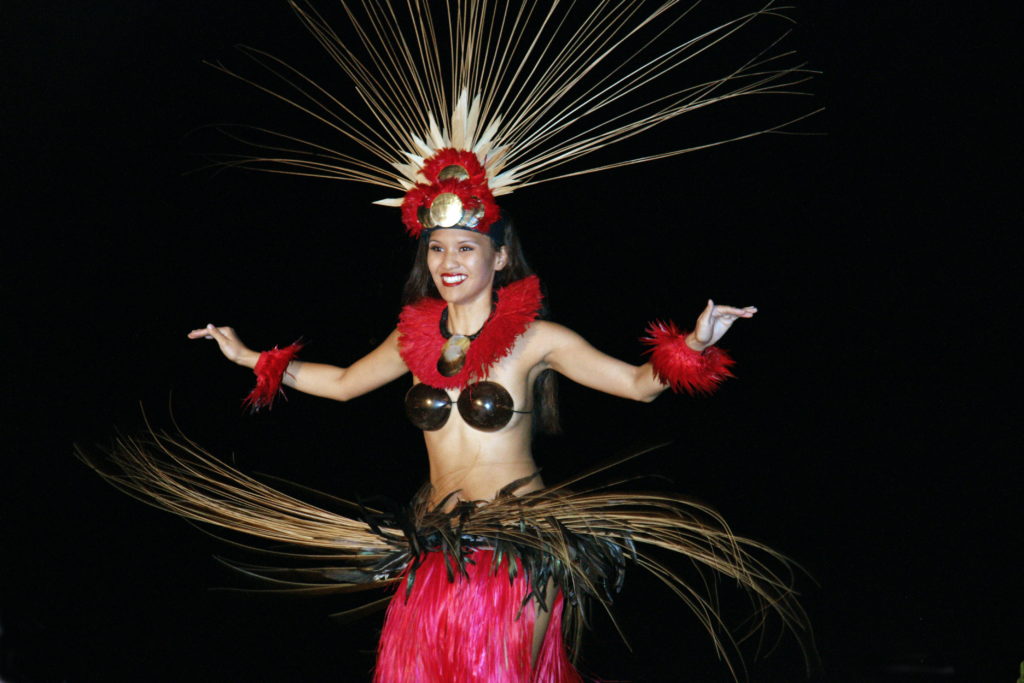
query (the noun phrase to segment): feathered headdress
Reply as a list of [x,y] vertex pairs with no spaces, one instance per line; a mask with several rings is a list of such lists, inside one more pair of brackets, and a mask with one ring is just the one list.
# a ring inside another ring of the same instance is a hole
[[242,49],[282,81],[283,87],[272,87],[219,67],[300,109],[365,151],[363,155],[348,154],[335,142],[316,142],[259,128],[270,139],[257,143],[268,154],[245,157],[233,163],[274,172],[371,183],[403,194],[375,203],[401,208],[404,225],[414,237],[434,227],[461,227],[487,234],[500,213],[494,199],[527,185],[671,156],[783,128],[809,115],[805,114],[772,127],[712,142],[581,169],[573,162],[605,146],[628,139],[678,115],[733,98],[754,94],[789,94],[811,74],[803,65],[781,66],[793,53],[774,52],[778,39],[712,79],[680,87],[680,69],[760,18],[783,17],[774,2],[682,41],[675,39],[680,23],[697,5],[676,0],[594,0],[582,7],[573,2],[526,0],[408,0],[402,3],[362,0],[357,4],[340,1],[350,25],[344,38],[308,3],[291,2],[298,16],[349,79],[364,107],[357,111],[355,99],[328,89],[276,57],[252,48]]

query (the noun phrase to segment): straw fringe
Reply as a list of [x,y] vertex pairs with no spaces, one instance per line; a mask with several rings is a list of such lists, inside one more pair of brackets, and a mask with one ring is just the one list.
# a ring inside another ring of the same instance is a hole
[[[532,476],[506,486],[493,501],[449,503],[454,494],[432,508],[426,501],[437,500],[429,486],[421,491],[409,512],[384,512],[336,499],[362,518],[355,519],[323,509],[282,493],[223,463],[184,437],[152,432],[145,439],[119,438],[103,459],[79,451],[77,455],[114,486],[141,501],[183,517],[288,546],[269,553],[298,561],[316,560],[320,566],[298,569],[225,562],[243,573],[269,581],[280,590],[319,593],[362,591],[397,582],[408,566],[407,583],[415,582],[415,567],[424,553],[442,552],[451,559],[453,570],[458,572],[474,547],[493,548],[496,566],[504,557],[520,560],[538,595],[544,595],[550,579],[566,596],[565,631],[570,651],[577,652],[589,602],[597,601],[611,616],[610,605],[622,582],[625,563],[629,560],[661,580],[694,614],[708,632],[719,655],[737,678],[743,668],[738,645],[754,634],[761,633],[772,615],[797,637],[810,658],[813,648],[808,622],[793,588],[795,565],[783,555],[760,543],[734,534],[720,515],[702,503],[674,494],[617,490],[622,485],[579,486],[611,465],[553,487],[520,496],[513,495]],[[753,605],[753,618],[743,632],[730,634],[718,611],[716,585],[723,577],[743,589]],[[677,556],[687,559],[693,571],[681,572]],[[361,614],[370,608],[361,607],[341,615]]]
[[[346,557],[358,554],[360,565],[377,558],[386,556],[403,547],[402,530],[385,528],[374,531],[367,523],[322,509],[281,492],[225,464],[184,436],[152,431],[144,438],[119,437],[101,458],[78,448],[75,454],[114,487],[144,503],[171,512],[186,519],[251,535],[267,541],[329,552],[318,557]],[[357,513],[361,506],[347,503]]]

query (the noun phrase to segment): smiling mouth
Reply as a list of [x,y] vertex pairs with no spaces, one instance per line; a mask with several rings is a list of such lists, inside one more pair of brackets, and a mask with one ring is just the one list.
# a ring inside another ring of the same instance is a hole
[[441,275],[442,284],[447,287],[453,287],[459,285],[469,277],[465,274],[452,274],[446,273]]

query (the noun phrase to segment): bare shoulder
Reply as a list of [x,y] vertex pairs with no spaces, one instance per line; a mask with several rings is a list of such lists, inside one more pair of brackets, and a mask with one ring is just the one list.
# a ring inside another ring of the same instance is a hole
[[585,342],[581,336],[566,326],[549,321],[539,320],[532,324],[527,335],[529,345],[533,354],[545,361],[550,360],[552,355],[563,349],[570,349]]
[[377,363],[384,362],[388,363],[397,368],[398,364],[404,367],[404,361],[401,356],[400,349],[400,334],[398,330],[394,329],[387,338],[365,357],[365,358]]
[[530,331],[532,336],[540,343],[546,346],[562,344],[580,338],[578,334],[569,328],[557,323],[545,320],[537,320],[531,326]]
[[397,327],[392,330],[388,336],[381,345],[391,346],[397,349],[399,346],[399,341],[401,338],[401,333]]

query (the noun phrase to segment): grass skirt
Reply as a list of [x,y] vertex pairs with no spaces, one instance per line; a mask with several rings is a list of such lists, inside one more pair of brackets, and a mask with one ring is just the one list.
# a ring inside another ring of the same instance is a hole
[[[758,542],[733,534],[722,518],[707,506],[674,494],[621,491],[619,486],[586,487],[593,474],[536,492],[514,495],[532,476],[507,485],[492,501],[451,503],[454,494],[431,508],[432,490],[424,488],[409,507],[384,512],[333,499],[352,514],[334,512],[298,499],[232,468],[181,437],[153,433],[145,439],[120,439],[103,459],[81,456],[109,482],[136,498],[186,518],[254,536],[272,544],[286,544],[308,568],[301,569],[235,564],[236,568],[294,590],[309,592],[350,592],[390,586],[393,591],[382,639],[376,681],[533,681],[551,683],[580,680],[569,662],[575,656],[589,605],[609,609],[629,563],[653,574],[691,610],[708,631],[718,653],[737,677],[740,673],[739,642],[762,631],[766,618],[773,615],[811,652],[806,617],[795,597],[791,562]],[[716,602],[717,582],[723,578],[739,587],[751,599],[754,615],[742,632],[732,632],[721,622]],[[548,595],[552,585],[558,592],[535,673],[529,670],[537,599]]]
[[421,559],[411,591],[398,591],[389,604],[381,637],[374,681],[380,683],[399,681],[414,683],[457,681],[468,683],[577,683],[581,680],[568,658],[562,635],[563,597],[559,594],[550,607],[551,615],[535,665],[531,662],[534,628],[539,606],[530,596],[532,589],[519,561],[507,558],[496,563],[494,550],[480,549],[470,553],[463,571],[452,572],[450,558],[441,552],[429,552]]

